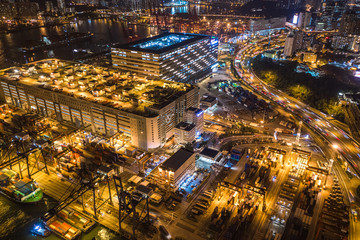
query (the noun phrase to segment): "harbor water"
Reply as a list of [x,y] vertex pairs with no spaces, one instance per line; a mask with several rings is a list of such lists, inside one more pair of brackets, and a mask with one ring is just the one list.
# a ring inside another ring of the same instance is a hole
[[[55,200],[45,195],[44,198],[49,203],[46,205],[44,200],[41,201],[37,204],[24,204],[15,202],[0,194],[0,240],[35,240],[39,239],[50,240],[58,240],[62,239],[53,233],[47,237],[39,237],[29,232],[36,225],[40,223],[40,218],[49,209],[53,207],[58,203]],[[118,239],[118,236],[112,231],[98,224],[91,231],[85,234],[83,233],[80,238],[82,240],[113,240]]]
[[[77,54],[73,49],[88,50],[95,52],[99,52],[110,44],[115,43],[123,44],[133,40],[128,37],[136,36],[139,38],[157,34],[158,29],[155,26],[151,27],[143,25],[127,25],[127,23],[123,21],[118,21],[107,19],[91,19],[87,20],[80,20],[76,22],[60,26],[45,27],[26,30],[5,34],[0,34],[0,68],[9,67],[15,64],[22,64],[30,61],[31,60],[39,60],[45,58],[53,57],[70,60],[75,59]],[[71,32],[78,32],[87,33],[89,32],[93,34],[92,40],[90,41],[73,42],[66,45],[49,50],[30,52],[24,52],[21,48],[29,43],[29,42],[40,41],[43,36],[56,35],[62,35]]]

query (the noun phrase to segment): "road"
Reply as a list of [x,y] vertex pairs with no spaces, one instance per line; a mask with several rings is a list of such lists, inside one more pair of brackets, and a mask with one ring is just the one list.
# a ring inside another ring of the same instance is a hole
[[[326,140],[329,146],[330,146],[340,153],[347,162],[351,164],[357,174],[360,175],[360,144],[350,136],[342,129],[336,126],[330,121],[333,118],[309,106],[279,90],[268,85],[260,79],[250,70],[249,73],[250,77],[243,77],[243,80],[255,91],[261,95],[275,102],[297,117],[299,118]],[[236,58],[236,60],[241,60],[243,58],[241,49]],[[248,55],[252,55],[248,47],[246,47]],[[236,66],[236,70],[240,73],[240,69]],[[250,50],[254,48],[250,48]]]
[[[350,165],[349,168],[357,177],[360,173],[360,147],[359,143],[338,126],[335,126],[332,122],[333,118],[309,106],[279,90],[268,85],[256,76],[252,70],[244,70],[235,65],[236,70],[244,84],[266,99],[271,101],[280,106],[297,119],[303,121],[308,128],[316,135],[315,137],[320,147],[326,151],[326,157],[334,159],[340,156],[344,161]],[[355,190],[359,183],[359,179],[356,177],[350,182],[341,166],[341,162],[335,161],[334,167],[334,171],[344,185],[345,195],[349,197]],[[260,46],[264,49],[267,40],[261,39],[256,46],[247,43],[237,54],[234,61],[244,66],[248,64],[245,61],[246,56],[255,56]],[[358,225],[355,221],[351,221],[350,230],[350,239],[355,237],[357,234]]]

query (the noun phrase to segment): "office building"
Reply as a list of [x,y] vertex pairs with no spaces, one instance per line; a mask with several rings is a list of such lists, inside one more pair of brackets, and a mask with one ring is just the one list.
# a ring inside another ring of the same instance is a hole
[[150,9],[148,8],[150,7],[154,9],[160,7],[161,0],[112,0],[111,2],[113,6],[119,7],[121,10],[130,11],[138,11],[146,9]]
[[302,53],[303,55],[303,62],[311,63],[315,63],[317,59],[317,54],[313,52],[309,52],[307,51]]
[[33,2],[25,1],[23,2],[13,2],[15,3],[7,2],[0,2],[0,17],[4,19],[11,19],[9,20],[17,19],[24,20],[33,19],[37,19],[37,16],[39,8],[38,4]]
[[311,12],[309,12],[305,11],[305,12],[296,13],[293,18],[293,22],[291,22],[297,26],[297,27],[301,28],[305,28],[309,26],[311,21]]
[[194,83],[199,79],[206,76],[212,72],[212,68],[217,61],[218,51],[218,38],[204,35],[177,33],[165,33],[154,37],[144,39],[127,44],[114,47],[111,54],[113,67],[117,68],[124,71],[130,71],[134,73],[152,78],[162,79],[172,81],[190,83]]
[[211,148],[205,147],[199,154],[199,160],[202,161],[208,162],[212,164],[217,164],[221,165],[222,163],[222,153],[219,151]]
[[187,149],[181,148],[177,152],[164,162],[153,170],[148,177],[149,181],[163,188],[172,190],[174,191],[178,189],[179,185],[184,178],[189,175],[193,173],[195,169],[195,153]]
[[358,41],[358,37],[352,36],[335,35],[334,37],[333,35],[331,47],[334,49],[343,50],[354,50],[354,47],[357,41]]
[[288,57],[293,55],[295,51],[294,48],[294,44],[295,38],[294,34],[290,33],[285,40],[284,52],[284,56]]
[[54,12],[54,9],[52,1],[46,1],[45,4],[45,8],[46,12]]
[[287,37],[285,41],[284,52],[284,56],[287,57],[291,57],[296,51],[302,47],[303,33],[302,31],[294,31],[296,32],[291,32]]
[[184,120],[185,121],[189,123],[193,123],[195,125],[196,133],[197,136],[203,133],[204,119],[204,112],[202,109],[194,108],[196,107],[191,107],[187,109],[186,109],[185,113]]
[[300,5],[304,2],[300,0],[278,0],[277,3],[277,7],[283,9],[295,9],[300,7]]
[[0,71],[0,97],[1,101],[24,109],[37,111],[41,115],[51,117],[61,121],[65,121],[76,126],[90,125],[93,131],[110,136],[118,132],[122,132],[130,137],[132,145],[144,149],[159,148],[167,139],[173,135],[175,126],[184,119],[185,109],[199,106],[199,91],[197,87],[188,84],[159,80],[153,80],[121,74],[117,70],[98,67],[55,59],[47,59],[17,67],[6,69]]
[[58,9],[60,12],[64,12],[65,10],[65,0],[57,0],[57,3]]
[[258,35],[266,35],[284,28],[285,26],[286,21],[286,17],[275,17],[277,18],[257,19],[251,19],[249,22],[249,30],[251,34]]
[[174,133],[174,139],[176,143],[180,144],[184,144],[191,143],[195,140],[196,132],[195,124],[186,122],[181,122],[175,126]]
[[344,14],[341,20],[340,29],[339,27],[339,32],[343,35],[347,36],[348,35],[360,35],[360,19],[357,15],[356,12],[349,12]]
[[324,30],[328,31],[331,30],[335,30],[339,29],[342,16],[345,11],[347,2],[346,0],[323,0],[321,4],[320,11],[320,15],[317,21],[316,26],[316,30],[320,30],[318,31]]
[[217,98],[209,95],[203,95],[200,101],[201,107],[204,108],[210,108],[216,105],[217,103]]

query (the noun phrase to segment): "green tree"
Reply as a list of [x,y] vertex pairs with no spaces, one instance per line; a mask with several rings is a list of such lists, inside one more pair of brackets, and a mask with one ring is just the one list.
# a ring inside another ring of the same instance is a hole
[[302,101],[306,101],[311,93],[310,89],[303,85],[301,85],[297,84],[299,85],[294,85],[290,87],[289,86],[289,91],[291,95],[298,99]]
[[278,76],[275,71],[274,71],[268,70],[270,71],[262,71],[261,74],[263,78],[264,81],[268,83],[268,84],[275,85],[278,78]]

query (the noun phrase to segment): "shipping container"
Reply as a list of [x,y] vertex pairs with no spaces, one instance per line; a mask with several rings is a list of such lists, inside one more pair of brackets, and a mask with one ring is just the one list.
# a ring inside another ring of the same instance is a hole
[[209,208],[205,205],[200,203],[196,203],[195,206],[196,207],[197,207],[204,210],[204,211],[208,209]]

